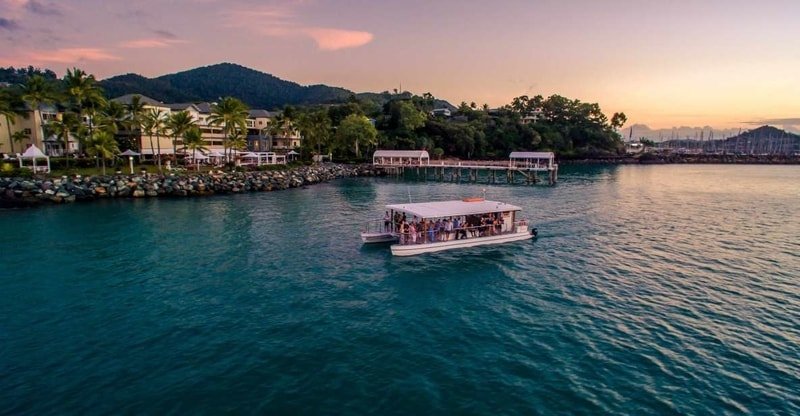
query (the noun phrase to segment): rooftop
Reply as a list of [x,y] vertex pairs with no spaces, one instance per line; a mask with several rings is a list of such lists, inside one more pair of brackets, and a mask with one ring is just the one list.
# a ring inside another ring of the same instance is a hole
[[154,106],[162,106],[163,104],[161,102],[146,96],[139,94],[127,94],[122,96],[111,99],[111,101],[117,102],[126,105],[130,105],[131,102],[134,96],[141,96],[140,101],[144,104]]
[[249,111],[249,117],[252,118],[270,118],[273,116],[272,115],[269,111],[261,109],[252,109],[250,110]]
[[428,152],[424,150],[376,150],[373,155],[373,157],[390,157],[413,158],[429,158]]
[[555,157],[553,152],[511,152],[509,158],[512,159],[550,159]]

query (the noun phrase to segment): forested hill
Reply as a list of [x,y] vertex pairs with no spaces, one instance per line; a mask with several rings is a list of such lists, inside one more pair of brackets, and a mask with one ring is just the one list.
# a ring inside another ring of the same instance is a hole
[[134,74],[127,74],[102,80],[100,84],[110,97],[133,93],[139,93],[164,102],[209,101],[217,101],[220,97],[231,96],[237,97],[252,107],[263,108],[276,108],[288,104],[300,105],[342,102],[352,95],[351,91],[341,88],[320,85],[302,86],[296,83],[280,79],[272,75],[231,63],[222,63],[153,78],[147,78]]
[[[354,95],[361,100],[369,101],[380,106],[391,100],[404,95],[410,98],[413,94],[406,92],[398,94],[386,91],[381,93],[355,93],[347,89],[322,85],[313,85],[305,86],[278,78],[272,75],[232,63],[221,63],[157,77],[149,78],[131,73],[112,77],[98,82],[109,99],[127,94],[141,94],[163,102],[182,102],[217,101],[221,97],[232,96],[240,99],[253,108],[276,109],[288,105],[310,105],[344,103]],[[31,75],[37,74],[49,79],[57,79],[55,72],[30,66],[26,68],[0,68],[0,83],[21,84]],[[454,106],[443,100],[435,99],[435,108],[445,108],[455,110]]]

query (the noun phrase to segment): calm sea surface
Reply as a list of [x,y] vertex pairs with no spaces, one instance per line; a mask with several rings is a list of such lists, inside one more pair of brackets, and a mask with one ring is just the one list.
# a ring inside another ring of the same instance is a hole
[[[414,182],[391,179],[351,179],[283,192],[178,200],[124,200],[0,212],[0,414],[145,414],[248,413],[285,414],[548,414],[552,413],[703,414],[800,414],[800,168],[779,166],[621,166],[563,169],[557,187],[496,186]],[[520,205],[539,230],[538,240],[397,259],[385,248],[362,248],[358,235],[362,221],[381,216],[385,203],[447,199],[480,195],[486,187],[486,197]]]

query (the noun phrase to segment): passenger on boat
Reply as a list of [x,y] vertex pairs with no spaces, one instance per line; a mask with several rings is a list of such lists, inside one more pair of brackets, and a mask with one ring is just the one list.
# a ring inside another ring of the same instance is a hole
[[388,211],[385,212],[384,221],[384,231],[386,232],[390,232],[391,218]]
[[400,243],[403,244],[407,244],[408,240],[409,240],[408,235],[408,229],[409,231],[408,224],[404,221],[403,220],[400,224],[399,230],[400,234]]
[[401,215],[399,212],[395,212],[394,215],[393,221],[394,225],[394,230],[399,230],[399,228],[401,221]]

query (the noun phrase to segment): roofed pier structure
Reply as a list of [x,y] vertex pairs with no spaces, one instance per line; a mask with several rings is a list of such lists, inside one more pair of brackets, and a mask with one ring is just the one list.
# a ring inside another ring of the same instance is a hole
[[555,161],[555,156],[553,152],[511,152],[508,161],[486,160],[481,161],[465,160],[447,160],[431,161],[427,151],[421,150],[400,151],[396,150],[377,150],[373,156],[373,166],[388,173],[401,175],[407,172],[415,173],[418,178],[430,179],[442,181],[460,182],[464,181],[477,183],[485,178],[486,183],[527,184],[541,183],[540,174],[546,175],[547,184],[554,185],[558,180],[558,165]]

